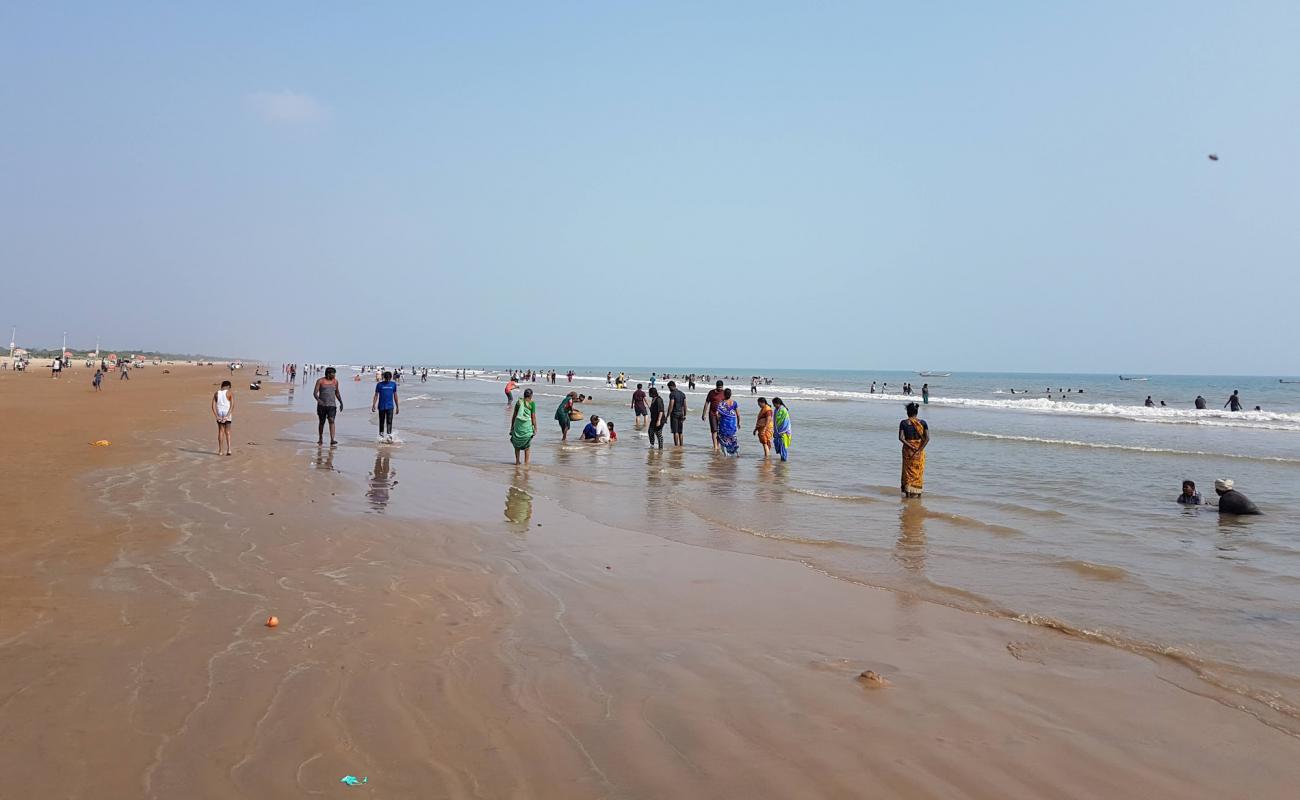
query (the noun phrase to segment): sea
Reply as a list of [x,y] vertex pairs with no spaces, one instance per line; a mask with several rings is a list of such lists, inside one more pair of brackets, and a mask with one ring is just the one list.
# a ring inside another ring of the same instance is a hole
[[[651,368],[575,366],[576,377],[520,384],[535,389],[539,426],[528,470],[514,467],[504,386],[509,368],[472,368],[458,381],[453,368],[431,366],[428,381],[405,377],[395,445],[377,443],[369,406],[374,376],[342,365],[343,395],[349,410],[340,416],[341,444],[328,466],[365,474],[355,501],[358,512],[434,517],[451,501],[420,481],[420,462],[444,459],[489,476],[501,485],[501,525],[526,527],[534,497],[543,496],[598,522],[692,544],[796,560],[829,577],[884,588],[904,602],[931,602],[1055,629],[1063,635],[1144,654],[1169,682],[1253,714],[1265,723],[1300,736],[1300,466],[1300,383],[1290,376],[1255,377],[1132,375],[965,373],[924,377],[915,372],[666,368],[666,373],[708,375],[689,396],[685,448],[649,449],[646,435],[635,430],[629,395],[637,382],[649,384]],[[900,494],[899,422],[925,383],[931,396],[920,412],[932,431],[923,498],[905,501]],[[720,377],[732,388],[742,410],[740,457],[714,455],[700,411],[705,392]],[[792,416],[794,439],[789,463],[765,459],[751,431],[756,396],[783,398]],[[581,410],[615,421],[619,443],[594,446],[577,441],[582,422],[562,444],[553,412],[571,389],[591,396]],[[1264,511],[1259,517],[1220,516],[1212,506],[1188,507],[1175,503],[1183,479],[1192,479],[1210,502],[1215,478],[1229,478]],[[287,399],[290,411],[301,414],[304,464],[321,467],[310,388],[314,374]],[[1235,413],[1223,408],[1234,389],[1248,410]],[[627,390],[607,386],[609,372],[628,374]],[[755,396],[749,386],[753,375],[764,377]],[[1206,397],[1208,410],[1194,409],[1197,394]]]

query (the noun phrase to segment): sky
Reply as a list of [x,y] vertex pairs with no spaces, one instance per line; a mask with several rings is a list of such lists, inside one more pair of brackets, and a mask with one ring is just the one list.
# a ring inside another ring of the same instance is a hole
[[6,3],[0,14],[0,324],[19,326],[19,345],[104,345],[309,362],[543,366],[602,365],[1264,374],[1300,374],[1296,316],[1300,298],[1300,2],[1154,2],[738,3]]

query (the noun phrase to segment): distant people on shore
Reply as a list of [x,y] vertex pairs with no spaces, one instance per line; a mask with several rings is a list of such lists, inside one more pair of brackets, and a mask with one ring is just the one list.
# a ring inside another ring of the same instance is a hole
[[520,465],[520,456],[523,455],[523,464],[527,465],[530,461],[530,453],[531,443],[536,431],[536,404],[533,398],[533,388],[526,388],[521,399],[517,402],[514,408],[509,433],[509,437],[514,448],[516,465]]
[[1215,480],[1214,486],[1218,499],[1218,509],[1221,514],[1248,515],[1257,515],[1262,513],[1256,505],[1245,495],[1235,489],[1233,479],[1220,479]]
[[1176,500],[1179,504],[1188,505],[1203,505],[1203,500],[1201,494],[1197,491],[1196,486],[1194,481],[1189,479],[1182,482],[1182,489]]
[[212,397],[211,409],[216,421],[217,427],[218,455],[222,455],[224,446],[224,455],[228,456],[232,454],[230,439],[231,427],[233,423],[233,408],[234,404],[232,384],[230,380],[224,380]]
[[923,493],[926,459],[925,450],[931,440],[927,422],[918,418],[919,407],[914,401],[906,405],[906,418],[900,422],[898,437],[902,447],[901,491],[906,498],[920,497]]

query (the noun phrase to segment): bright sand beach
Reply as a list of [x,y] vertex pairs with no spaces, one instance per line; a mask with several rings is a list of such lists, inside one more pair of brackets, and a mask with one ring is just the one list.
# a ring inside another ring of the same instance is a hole
[[[42,372],[0,374],[0,743],[0,797],[284,797],[329,796],[496,798],[1086,797],[1292,798],[1300,781],[1300,739],[1226,699],[1169,677],[1168,667],[1140,654],[838,578],[796,559],[704,546],[595,522],[546,496],[546,466],[516,471],[502,435],[499,465],[466,466],[426,436],[393,448],[377,447],[355,397],[342,416],[340,448],[316,448],[314,426],[280,383],[249,393],[250,370],[237,375],[233,458],[218,457],[208,402],[225,369],[175,366],[143,369],[95,394],[83,369],[55,381]],[[611,504],[643,501],[605,486],[597,467],[587,477]],[[418,513],[384,513],[396,492],[419,498]],[[345,774],[369,779],[362,787],[341,786]],[[888,685],[858,678],[870,669]]]

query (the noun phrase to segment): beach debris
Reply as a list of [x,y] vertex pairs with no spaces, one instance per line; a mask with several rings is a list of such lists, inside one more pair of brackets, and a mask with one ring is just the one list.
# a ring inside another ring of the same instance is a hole
[[871,670],[865,670],[858,676],[858,680],[865,686],[869,688],[882,688],[891,685],[890,682],[881,675]]
[[90,442],[91,446],[100,447],[106,447],[111,445],[111,441],[102,439],[91,443]]
[[605,568],[607,570],[612,570],[612,566],[610,565],[606,565]]
[[352,775],[345,775],[340,780],[341,783],[352,786],[363,785],[368,783],[368,777],[364,777],[358,778]]
[[272,628],[279,626],[279,621],[277,616],[272,615],[268,617],[265,623],[265,627]]

